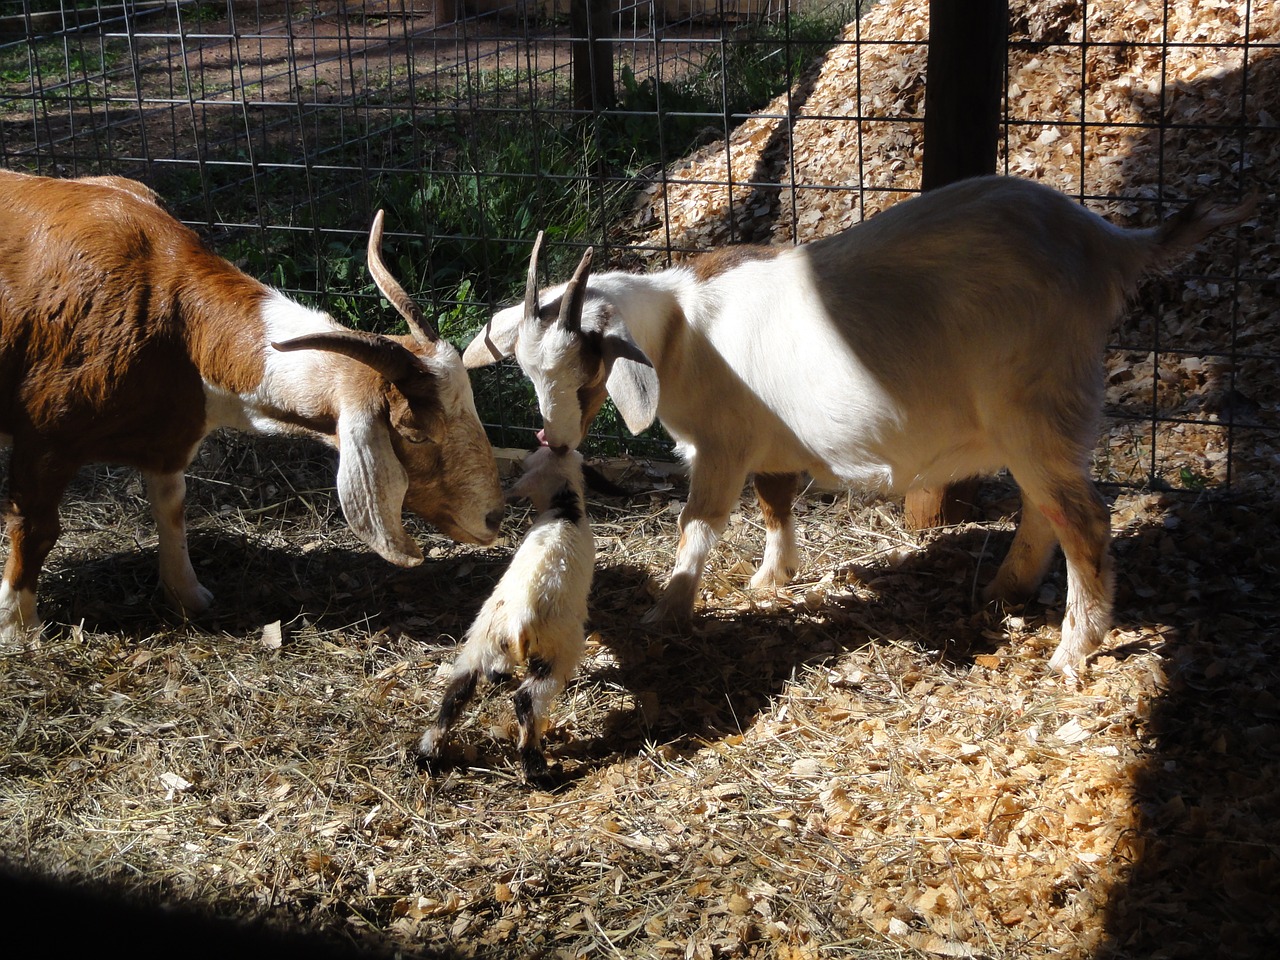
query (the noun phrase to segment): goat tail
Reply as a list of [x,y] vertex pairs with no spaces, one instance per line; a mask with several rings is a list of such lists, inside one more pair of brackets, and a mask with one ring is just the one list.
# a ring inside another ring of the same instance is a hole
[[1223,227],[1242,222],[1252,216],[1257,206],[1258,196],[1255,192],[1238,205],[1227,205],[1213,202],[1208,197],[1201,197],[1189,204],[1152,231],[1154,260],[1167,261],[1183,255],[1212,233]]

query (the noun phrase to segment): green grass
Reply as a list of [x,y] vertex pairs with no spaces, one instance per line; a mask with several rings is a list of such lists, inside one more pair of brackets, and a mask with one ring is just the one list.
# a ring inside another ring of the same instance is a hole
[[65,46],[61,40],[47,40],[30,47],[24,44],[12,44],[0,49],[0,94],[17,92],[4,88],[30,85],[38,80],[42,87],[54,87],[67,82],[71,85],[57,92],[58,99],[84,100],[94,94],[89,79],[102,77],[126,53],[119,41],[105,44],[89,43],[74,47]]

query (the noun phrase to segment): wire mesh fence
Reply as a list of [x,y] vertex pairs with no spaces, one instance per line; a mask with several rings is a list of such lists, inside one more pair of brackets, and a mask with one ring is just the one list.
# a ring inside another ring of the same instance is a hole
[[[374,209],[387,208],[387,259],[452,340],[466,341],[494,308],[517,295],[535,231],[548,231],[547,277],[561,279],[584,245],[597,245],[597,262],[632,269],[657,268],[726,242],[801,242],[842,229],[919,190],[928,17],[925,0],[833,3],[829,0],[547,0],[519,3],[496,0],[125,0],[14,0],[0,5],[0,163],[54,175],[125,174],[148,181],[178,215],[249,272],[366,329],[392,323],[364,270],[362,247]],[[1151,225],[1189,196],[1209,191],[1229,200],[1260,189],[1259,219],[1215,240],[1171,277],[1146,284],[1107,357],[1108,415],[1096,467],[1106,481],[1197,489],[1246,481],[1276,467],[1277,358],[1271,334],[1278,278],[1274,185],[1279,179],[1277,14],[1264,2],[1013,0],[999,163],[1005,172],[1047,181],[1120,222]],[[477,372],[478,402],[498,445],[526,445],[538,419],[531,396],[513,366]],[[591,438],[597,449],[651,455],[668,450],[660,430],[637,440],[606,415]]]

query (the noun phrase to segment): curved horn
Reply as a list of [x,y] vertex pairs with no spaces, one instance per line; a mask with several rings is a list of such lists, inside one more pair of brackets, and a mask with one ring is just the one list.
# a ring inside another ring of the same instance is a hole
[[388,381],[398,384],[426,373],[415,356],[399,342],[374,334],[352,330],[335,330],[327,332],[309,334],[270,344],[274,348],[284,352],[307,349],[323,350],[346,356],[365,364],[383,375]]
[[382,260],[381,251],[384,211],[380,209],[376,213],[370,232],[367,250],[367,262],[370,273],[380,291],[405,320],[413,336],[424,345],[434,344],[439,338],[439,334],[401,285],[391,274]]
[[593,248],[588,247],[566,288],[562,297],[558,322],[562,329],[570,333],[581,333],[581,316],[586,290],[586,280],[589,274],[593,255]]
[[528,321],[537,321],[539,314],[538,292],[537,281],[537,269],[539,256],[545,232],[539,231],[534,243],[529,264],[525,295],[523,320]]

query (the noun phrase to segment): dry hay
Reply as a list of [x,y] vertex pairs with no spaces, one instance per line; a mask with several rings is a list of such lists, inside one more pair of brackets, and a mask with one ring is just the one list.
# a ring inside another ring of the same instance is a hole
[[[683,479],[656,464],[608,465],[631,496],[590,501],[600,551],[587,663],[554,710],[550,747],[564,769],[557,791],[529,791],[518,780],[508,690],[499,688],[459,725],[448,769],[432,779],[415,770],[410,752],[441,691],[440,672],[529,519],[513,510],[504,543],[486,550],[455,546],[420,528],[429,559],[417,570],[395,570],[364,550],[342,526],[332,491],[333,458],[307,446],[216,437],[197,462],[191,484],[193,560],[220,603],[207,620],[179,623],[155,603],[155,539],[138,480],[126,470],[86,470],[63,512],[66,531],[42,582],[43,611],[53,623],[38,647],[0,660],[0,864],[74,882],[102,882],[150,901],[204,906],[224,917],[264,917],[370,951],[475,956],[1270,957],[1280,924],[1280,671],[1271,648],[1278,622],[1275,486],[1268,471],[1247,475],[1229,498],[1112,490],[1118,578],[1117,625],[1078,689],[1047,675],[1065,588],[1060,564],[1034,603],[1004,615],[975,602],[1008,542],[1016,497],[998,481],[984,487],[981,522],[923,536],[904,531],[895,506],[812,491],[799,503],[804,578],[779,597],[742,590],[763,542],[755,505],[745,499],[710,567],[698,618],[688,634],[650,633],[636,624],[671,560]],[[58,897],[17,918],[57,945],[112,940],[111,930],[79,931],[76,901]],[[128,930],[130,947],[145,950],[146,926]],[[165,952],[200,952],[199,933]],[[1144,371],[1111,384],[1139,391]]]
[[458,729],[449,768],[432,780],[415,770],[410,751],[437,700],[442,669],[528,518],[512,515],[508,545],[476,552],[422,532],[431,557],[421,569],[398,572],[362,550],[340,525],[327,479],[333,461],[304,447],[217,441],[196,469],[194,556],[222,603],[211,622],[177,624],[153,603],[154,544],[138,489],[115,471],[90,471],[72,497],[66,537],[46,577],[45,612],[65,625],[0,669],[0,862],[240,916],[266,916],[374,949],[486,956],[822,956],[843,948],[864,956],[1250,956],[1280,933],[1273,902],[1280,837],[1280,674],[1268,647],[1277,622],[1275,501],[1223,503],[1127,493],[1117,499],[1118,625],[1079,690],[1046,675],[1065,590],[1060,570],[1031,605],[1006,618],[973,602],[1009,539],[1012,491],[989,484],[981,523],[921,537],[902,530],[896,509],[844,495],[810,494],[799,505],[808,576],[779,598],[744,593],[745,567],[762,549],[757,509],[744,501],[708,574],[703,612],[688,636],[649,633],[635,625],[671,555],[681,478],[636,464],[622,480],[633,496],[590,503],[600,547],[587,663],[555,710],[549,745],[563,765],[563,786],[550,794],[524,788],[510,741],[509,689],[498,688]]

